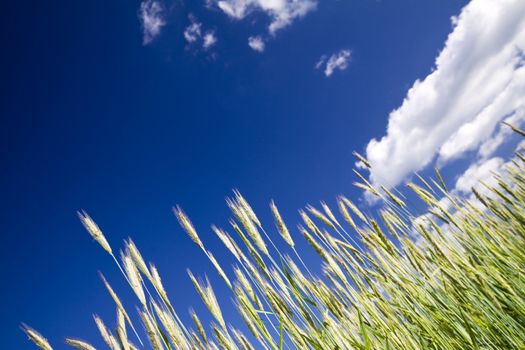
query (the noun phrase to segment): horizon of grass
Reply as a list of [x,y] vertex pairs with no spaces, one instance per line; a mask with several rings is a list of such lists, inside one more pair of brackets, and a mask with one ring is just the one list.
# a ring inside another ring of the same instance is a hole
[[[214,321],[206,328],[195,311],[190,310],[192,325],[183,323],[168,296],[156,267],[146,263],[132,239],[126,241],[118,259],[97,224],[84,212],[79,212],[79,217],[89,233],[113,259],[136,296],[139,306],[140,328],[124,307],[115,291],[101,274],[102,280],[114,302],[117,313],[116,329],[109,329],[98,315],[94,318],[103,340],[111,350],[155,349],[311,349],[418,349],[525,349],[525,157],[522,148],[507,166],[504,174],[496,175],[496,186],[485,185],[483,192],[472,188],[472,200],[459,198],[450,193],[438,171],[435,179],[419,179],[421,184],[409,183],[408,187],[428,206],[427,214],[416,216],[403,197],[383,187],[376,189],[361,175],[357,186],[382,199],[383,205],[377,218],[365,214],[348,198],[340,196],[337,201],[339,213],[335,213],[322,201],[318,209],[310,205],[300,212],[302,222],[296,228],[322,260],[322,277],[312,274],[295,248],[295,241],[301,237],[289,230],[273,200],[270,208],[279,237],[271,238],[245,198],[237,191],[226,201],[233,214],[230,225],[236,237],[224,229],[212,225],[213,230],[236,260],[232,275],[227,273],[201,240],[191,221],[180,207],[174,207],[174,213],[182,227],[213,264],[217,273],[228,287],[248,334],[226,320],[208,278],[196,277],[188,270],[190,279]],[[53,347],[43,336],[29,326],[21,325],[29,338],[41,349],[49,350]],[[87,341],[66,337],[66,344],[81,350],[95,350]],[[367,167],[367,160],[356,154],[357,158]]]

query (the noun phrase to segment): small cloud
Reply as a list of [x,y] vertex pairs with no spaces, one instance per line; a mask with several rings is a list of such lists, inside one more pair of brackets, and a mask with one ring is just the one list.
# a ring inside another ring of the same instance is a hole
[[203,47],[206,51],[208,49],[217,43],[217,38],[214,31],[210,31],[205,34],[203,38]]
[[259,52],[263,52],[265,49],[265,43],[261,36],[252,36],[248,38],[248,45],[255,51]]
[[202,23],[197,20],[196,17],[190,14],[189,17],[191,23],[186,28],[184,31],[184,36],[186,40],[189,44],[193,44],[197,43],[202,46],[203,50],[207,50],[216,44],[218,40],[214,30],[207,30],[203,35],[203,27]]
[[234,18],[237,19],[241,19],[245,17],[247,12],[248,6],[247,2],[241,1],[218,1],[217,4],[218,8],[220,9],[229,16]]
[[162,27],[164,27],[166,23],[165,18],[165,11],[164,7],[161,2],[154,0],[143,0],[140,6],[139,13],[139,19],[140,19],[143,31],[143,44],[146,45],[150,43],[160,34]]
[[193,43],[200,39],[201,35],[201,26],[202,24],[198,22],[192,22],[184,31],[184,36],[185,38],[188,43]]
[[317,0],[231,0],[206,0],[207,4],[213,3],[229,17],[239,20],[243,19],[251,13],[257,11],[264,12],[270,19],[270,23],[268,26],[268,32],[273,35],[279,30],[288,26],[298,19],[303,17],[310,12],[316,9],[317,5]]
[[315,69],[320,69],[322,65],[326,62],[327,57],[326,55],[322,55],[318,61],[315,66]]
[[324,65],[324,73],[326,77],[330,77],[334,72],[336,70],[345,70],[348,66],[351,56],[351,51],[347,49],[343,49],[338,52],[333,54],[329,57],[325,55],[321,56],[321,57],[318,61],[315,66],[316,69],[321,69]]

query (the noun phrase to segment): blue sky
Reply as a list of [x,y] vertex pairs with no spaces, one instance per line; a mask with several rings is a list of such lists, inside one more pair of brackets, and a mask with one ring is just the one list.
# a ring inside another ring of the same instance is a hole
[[[298,221],[297,209],[324,199],[332,204],[336,195],[345,194],[366,206],[367,201],[353,185],[354,149],[368,156],[373,166],[370,181],[392,186],[404,183],[413,172],[439,166],[458,195],[465,192],[475,179],[482,179],[501,167],[517,139],[501,143],[507,132],[498,125],[504,119],[520,125],[525,113],[524,86],[525,11],[523,2],[475,0],[463,10],[468,1],[366,1],[264,0],[191,2],[169,1],[87,1],[11,2],[3,7],[0,151],[0,210],[2,297],[5,302],[1,320],[4,348],[31,348],[17,326],[21,320],[39,329],[61,350],[63,336],[78,336],[100,344],[91,313],[98,313],[111,324],[114,317],[113,305],[96,272],[101,269],[130,307],[133,300],[109,257],[89,238],[76,217],[76,209],[86,209],[99,224],[114,247],[131,235],[147,259],[155,262],[181,315],[191,305],[206,314],[184,271],[189,266],[198,275],[206,273],[220,286],[209,262],[181,230],[171,212],[172,205],[182,205],[215,255],[226,262],[231,260],[209,228],[211,223],[226,226],[229,215],[223,199],[237,187],[270,224],[268,204],[273,197],[290,225]],[[217,287],[219,295],[223,295],[229,308],[227,290]],[[314,256],[304,244],[304,255]]]

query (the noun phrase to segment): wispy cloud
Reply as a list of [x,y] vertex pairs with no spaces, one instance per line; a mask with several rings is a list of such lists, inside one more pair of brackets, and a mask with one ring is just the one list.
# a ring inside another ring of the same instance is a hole
[[326,77],[330,77],[334,72],[336,70],[345,70],[348,66],[351,56],[351,51],[347,49],[343,49],[336,53],[335,53],[330,56],[324,55],[319,59],[315,66],[316,69],[320,69],[324,67],[324,73]]
[[211,0],[226,14],[232,18],[239,19],[243,19],[249,14],[255,11],[259,11],[263,12],[270,17],[270,23],[268,27],[269,33],[273,35],[279,30],[289,25],[295,20],[304,16],[315,9],[317,5],[317,0]]
[[184,32],[184,36],[188,44],[197,44],[205,50],[207,50],[216,44],[218,40],[216,35],[215,30],[208,30],[204,31],[202,23],[198,21],[196,17],[190,14],[189,19],[191,23],[185,28]]
[[143,31],[143,44],[146,45],[150,43],[160,34],[162,27],[164,27],[166,23],[165,18],[165,13],[164,7],[160,1],[152,0],[145,0],[141,2],[139,12],[139,19],[140,19]]
[[479,148],[478,159],[487,159],[501,143],[503,130],[498,130],[498,124],[508,117],[518,125],[525,117],[525,67],[524,63],[525,33],[525,2],[521,0],[498,1],[490,0],[473,0],[462,11],[459,17],[454,17],[452,21],[454,26],[443,49],[436,59],[434,70],[421,81],[416,81],[400,107],[390,113],[386,135],[379,139],[371,139],[365,151],[372,168],[370,177],[373,183],[379,183],[391,187],[397,185],[413,172],[420,170],[435,160],[441,165]]
[[261,36],[252,36],[248,38],[248,45],[255,51],[259,52],[263,52],[265,49],[265,43]]
[[214,31],[210,31],[206,33],[205,34],[203,38],[203,48],[206,50],[213,46],[217,43],[217,38]]
[[201,28],[202,24],[192,19],[192,23],[185,28],[184,32],[184,36],[187,42],[189,43],[193,43],[200,39],[201,37]]
[[322,55],[318,61],[317,62],[315,66],[315,69],[319,69],[325,64],[327,57],[326,55]]

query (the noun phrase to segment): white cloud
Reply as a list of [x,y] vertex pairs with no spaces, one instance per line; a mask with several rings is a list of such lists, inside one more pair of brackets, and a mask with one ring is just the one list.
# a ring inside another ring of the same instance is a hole
[[320,69],[326,61],[327,57],[326,55],[322,55],[318,61],[315,66],[315,69]]
[[515,151],[520,151],[522,154],[524,150],[525,152],[525,139],[523,139],[516,147]]
[[401,106],[390,113],[386,135],[379,140],[373,139],[367,144],[366,155],[372,166],[370,177],[374,184],[380,183],[389,187],[397,185],[413,172],[422,169],[436,159],[440,165],[462,156],[467,152],[475,150],[482,145],[479,156],[486,158],[502,143],[502,136],[495,132],[500,121],[511,116],[519,123],[525,118],[525,69],[523,52],[525,47],[525,0],[473,0],[462,11],[460,15],[452,20],[454,28],[447,40],[444,48],[436,59],[434,70],[421,81],[417,80],[407,94]]
[[[450,193],[452,197],[462,200],[467,200],[473,205],[482,211],[487,209],[483,203],[472,193],[472,188],[482,195],[498,201],[502,199],[489,188],[498,188],[497,176],[504,181],[513,189],[516,185],[512,181],[508,182],[510,173],[507,171],[510,169],[517,171],[516,165],[514,163],[517,159],[514,155],[511,159],[506,161],[499,157],[494,157],[490,159],[479,159],[471,164],[457,179],[454,187]],[[438,202],[438,206],[442,209],[449,212],[451,216],[457,218],[462,215],[462,211],[457,211],[448,197],[442,197]],[[420,224],[432,230],[429,224],[432,219],[435,223],[435,216],[429,212],[418,217],[413,220],[413,228],[417,227]],[[444,223],[436,223],[441,227],[442,231],[447,237],[449,244],[457,244],[456,236],[453,232],[454,226]],[[411,233],[418,245],[425,244],[425,241],[421,235],[413,229]],[[525,138],[515,147],[515,152],[524,153]],[[461,249],[461,244],[456,247]]]
[[258,52],[263,52],[265,49],[265,43],[261,36],[252,36],[248,38],[248,45],[254,50]]
[[[458,178],[454,187],[450,193],[453,199],[467,200],[473,205],[479,209],[484,211],[484,206],[476,197],[472,192],[473,187],[482,195],[494,198],[494,193],[489,190],[485,185],[490,187],[498,185],[495,175],[505,177],[504,169],[510,162],[504,162],[502,158],[495,157],[487,160],[480,160],[470,165]],[[416,217],[413,221],[411,235],[415,240],[416,244],[421,245],[427,244],[425,240],[415,228],[421,225],[432,231],[433,229],[430,225],[430,221],[436,222],[436,218],[432,213],[427,213]],[[438,207],[447,212],[453,217],[457,218],[462,215],[461,211],[457,211],[448,197],[442,197],[438,202]],[[443,232],[447,237],[448,244],[458,244],[455,234],[453,232],[454,226],[444,222],[437,222]],[[461,244],[456,247],[461,249]]]
[[343,49],[338,52],[333,54],[329,57],[325,55],[321,56],[321,57],[318,61],[315,66],[316,69],[321,69],[324,65],[324,73],[326,77],[330,77],[334,72],[336,70],[345,70],[348,66],[351,56],[351,51],[347,49]]
[[210,31],[206,33],[203,38],[203,47],[206,51],[208,49],[216,44],[218,39],[217,38],[214,31]]
[[455,192],[462,194],[467,194],[471,193],[471,189],[474,188],[481,192],[485,192],[486,190],[485,186],[483,186],[482,182],[488,185],[495,185],[496,181],[493,175],[501,172],[505,161],[499,157],[494,157],[490,159],[471,164],[467,170],[457,179],[455,186]]
[[[475,198],[470,189],[474,188],[479,192],[485,195],[491,196],[494,195],[484,184],[490,187],[497,186],[497,180],[493,175],[498,175],[504,179],[507,177],[507,173],[505,169],[508,167],[514,167],[513,161],[516,160],[516,156],[512,156],[510,160],[504,161],[504,159],[500,157],[493,157],[489,159],[484,159],[482,158],[472,164],[457,178],[453,194],[464,195],[470,194],[470,199],[474,200]],[[525,144],[525,140],[521,140],[521,142],[516,146],[514,151],[517,152],[523,153],[522,149]],[[504,128],[500,131],[506,134],[507,132],[512,133],[509,128]]]
[[214,30],[207,30],[204,34],[202,27],[203,27],[202,23],[197,20],[196,17],[190,14],[189,17],[191,23],[185,28],[184,32],[184,36],[187,42],[190,44],[198,43],[205,50],[207,50],[216,44],[218,40]]
[[269,16],[271,20],[267,30],[273,35],[279,30],[291,24],[294,20],[302,17],[317,7],[317,0],[215,0],[216,4],[224,13],[233,18],[238,19],[242,19],[252,12],[259,11],[263,12]]
[[187,42],[189,43],[193,43],[200,39],[201,37],[201,28],[202,24],[198,22],[192,22],[184,31],[184,36]]
[[152,0],[145,0],[141,2],[139,13],[139,18],[141,22],[143,31],[143,44],[146,45],[152,42],[160,33],[162,28],[166,23],[165,21],[164,8],[160,1]]
[[[514,132],[508,126],[504,125],[500,125],[497,131],[488,139],[483,142],[479,148],[478,154],[481,159],[486,159],[490,156],[502,145],[509,135]],[[517,126],[521,124],[525,116],[525,111],[518,109],[517,111],[507,118],[503,120],[509,124]]]

